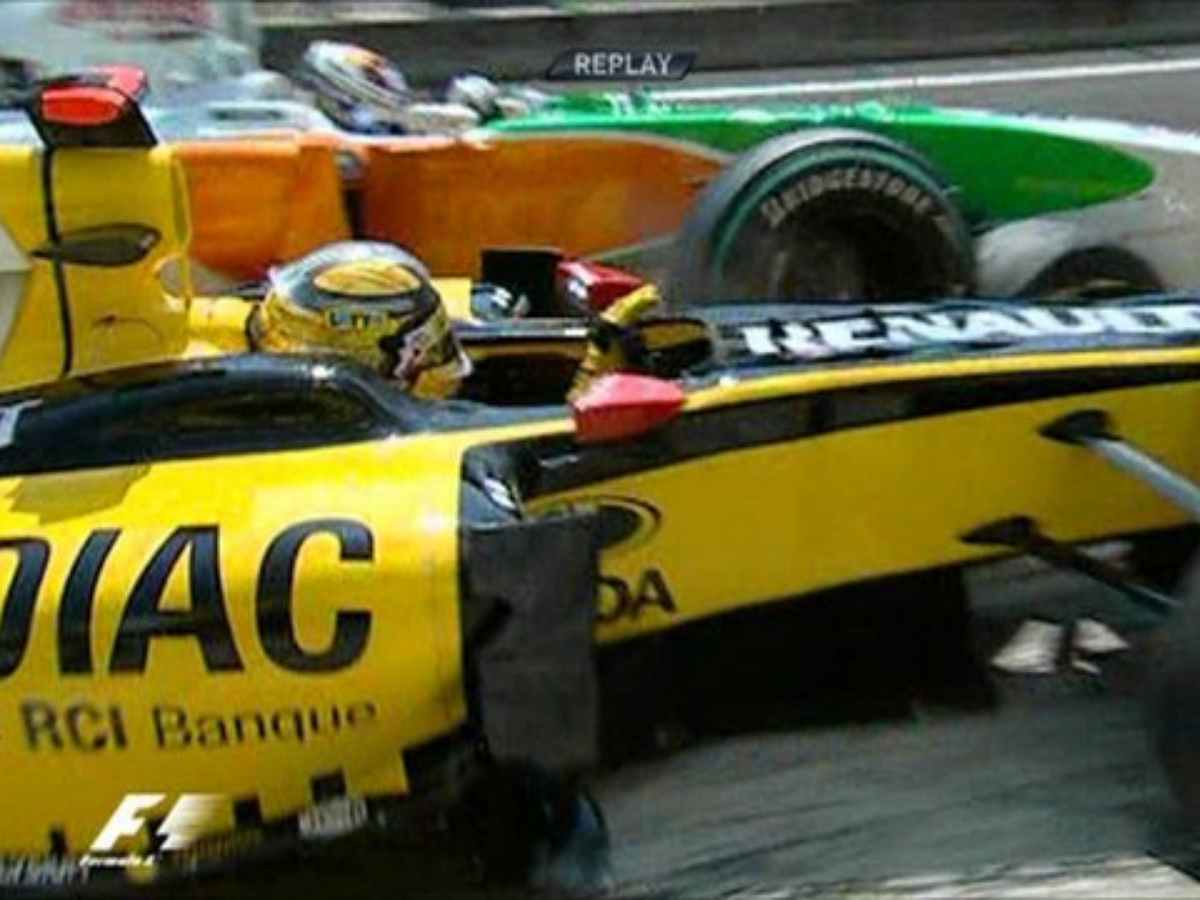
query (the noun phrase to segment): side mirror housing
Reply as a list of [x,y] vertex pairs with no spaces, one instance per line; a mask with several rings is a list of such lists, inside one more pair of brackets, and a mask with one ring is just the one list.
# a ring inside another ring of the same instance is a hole
[[556,290],[563,308],[577,315],[588,315],[604,311],[617,300],[643,287],[646,283],[643,279],[617,268],[579,259],[567,259],[558,263],[556,275]]
[[654,430],[677,417],[684,406],[686,395],[676,383],[652,377],[626,373],[613,373],[601,377],[571,403],[578,443],[589,444],[630,439]]
[[148,87],[145,72],[133,66],[102,66],[76,74],[60,77],[41,83],[34,91],[26,110],[35,129],[46,146],[56,148],[100,147],[105,148],[149,148],[158,143],[138,104]]

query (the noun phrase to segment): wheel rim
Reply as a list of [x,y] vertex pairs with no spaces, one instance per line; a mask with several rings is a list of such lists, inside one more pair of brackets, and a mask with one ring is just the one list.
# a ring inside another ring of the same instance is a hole
[[803,229],[798,231],[786,245],[773,247],[767,255],[764,270],[767,274],[764,286],[768,299],[807,300],[851,300],[864,298],[867,294],[868,278],[861,251],[849,237],[832,230]]

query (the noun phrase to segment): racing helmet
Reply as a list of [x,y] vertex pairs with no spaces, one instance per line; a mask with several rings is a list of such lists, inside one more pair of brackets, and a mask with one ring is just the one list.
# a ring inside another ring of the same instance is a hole
[[364,241],[334,243],[270,272],[268,294],[251,323],[251,337],[260,349],[277,352],[334,352],[349,355],[402,384],[416,396],[428,398],[451,396],[472,366],[454,334],[440,296],[432,284],[427,269],[415,256],[392,244]]
[[497,84],[485,76],[477,73],[468,72],[457,75],[449,81],[445,91],[446,102],[467,107],[479,115],[481,121],[485,122],[498,117],[501,113],[499,102],[501,93]]
[[370,50],[351,44],[327,41],[317,41],[310,44],[303,55],[300,79],[314,92],[317,106],[335,122],[350,130],[370,130],[379,126],[402,127],[402,112],[414,99],[404,75],[384,57]]

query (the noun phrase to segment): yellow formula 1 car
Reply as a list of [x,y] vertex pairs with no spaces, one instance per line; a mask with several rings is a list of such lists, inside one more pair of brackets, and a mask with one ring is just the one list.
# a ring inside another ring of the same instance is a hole
[[[728,306],[670,319],[523,322],[462,327],[459,337],[477,364],[459,400],[415,401],[374,372],[337,357],[251,353],[255,302],[234,297],[208,299],[158,290],[156,270],[186,248],[187,210],[169,151],[144,145],[135,110],[112,84],[62,83],[44,89],[31,109],[50,151],[0,151],[6,297],[0,405],[0,759],[0,791],[12,813],[0,821],[4,886],[44,888],[193,871],[291,839],[326,837],[370,824],[403,825],[420,800],[447,803],[466,768],[509,759],[568,774],[590,763],[595,745],[597,692],[591,651],[657,640],[744,610],[798,601],[823,589],[887,577],[947,572],[1001,554],[1032,552],[1119,586],[1135,601],[1160,613],[1176,602],[1073,550],[1073,543],[1179,527],[1198,512],[1192,481],[1200,477],[1200,297],[1155,297],[1078,307],[959,302],[923,307]],[[1195,769],[1175,727],[1164,756],[1182,784]],[[1191,692],[1165,700],[1163,722],[1185,723]],[[101,179],[118,170],[140,174],[118,195]]]

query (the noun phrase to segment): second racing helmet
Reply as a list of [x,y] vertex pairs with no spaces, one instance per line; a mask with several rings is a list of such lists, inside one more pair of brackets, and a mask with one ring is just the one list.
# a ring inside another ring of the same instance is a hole
[[383,56],[365,48],[346,43],[326,41],[317,41],[310,44],[304,53],[300,78],[314,94],[318,107],[339,125],[351,131],[383,131],[403,128],[403,111],[413,102],[413,94],[403,74]]

